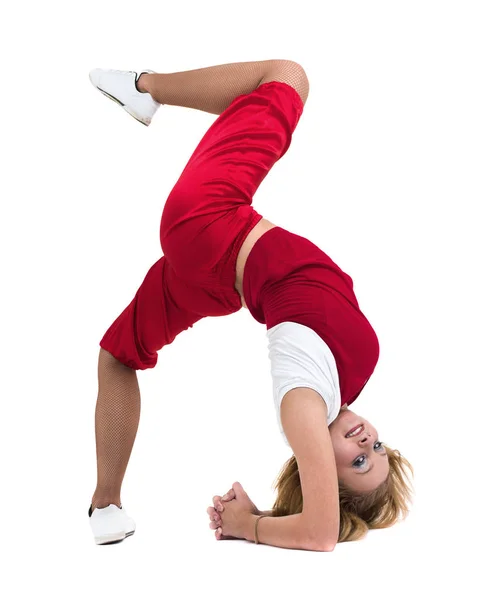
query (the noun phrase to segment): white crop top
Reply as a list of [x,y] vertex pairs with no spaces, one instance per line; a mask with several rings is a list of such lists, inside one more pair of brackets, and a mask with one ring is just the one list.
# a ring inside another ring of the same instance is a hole
[[282,322],[267,331],[269,356],[271,363],[271,371],[273,382],[273,392],[278,424],[285,443],[290,447],[281,422],[280,410],[282,399],[287,392],[298,387],[306,387],[317,391],[325,401],[328,411],[327,421],[329,426],[338,416],[341,406],[341,399],[338,373],[335,359],[330,349],[321,337],[309,327],[293,322]]

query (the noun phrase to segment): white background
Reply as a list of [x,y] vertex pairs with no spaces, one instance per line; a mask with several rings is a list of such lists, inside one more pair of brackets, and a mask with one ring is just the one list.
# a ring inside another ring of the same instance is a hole
[[[1,254],[2,472],[1,476],[2,552],[0,591],[3,598],[113,598],[260,597],[399,598],[438,594],[474,598],[473,557],[477,544],[478,401],[477,232],[479,125],[477,3],[461,1],[235,2],[46,2],[12,4],[1,17]],[[137,523],[136,534],[119,545],[95,546],[86,515],[96,483],[94,423],[99,339],[132,298],[150,266],[161,256],[158,232],[163,204],[196,145],[216,117],[184,108],[161,107],[150,128],[144,127],[93,88],[87,75],[93,67],[171,72],[231,62],[283,58],[301,62],[310,79],[311,93],[289,151],[259,188],[253,206],[269,220],[316,243],[353,278],[360,306],[377,331],[382,352],[375,373],[352,409],[376,425],[381,440],[400,451],[415,465],[415,497],[409,519],[388,530],[371,532],[363,542],[339,544],[332,553],[296,551],[238,541],[215,541],[206,511],[214,494],[223,494],[238,480],[262,510],[273,507],[273,482],[291,452],[280,437],[274,413],[265,330],[244,310],[223,319],[204,319],[160,352],[157,368],[138,373],[143,402],[140,427],[123,486],[122,503]]]

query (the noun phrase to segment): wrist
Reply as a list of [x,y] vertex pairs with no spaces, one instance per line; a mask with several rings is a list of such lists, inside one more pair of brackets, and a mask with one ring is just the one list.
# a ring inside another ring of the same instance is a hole
[[251,542],[255,543],[255,527],[257,519],[262,515],[249,514],[245,522],[243,534],[244,539]]

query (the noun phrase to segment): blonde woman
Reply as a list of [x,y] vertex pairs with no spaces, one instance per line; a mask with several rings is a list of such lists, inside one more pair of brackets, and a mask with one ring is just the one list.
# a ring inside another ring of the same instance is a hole
[[405,476],[406,458],[382,443],[376,427],[347,408],[358,397],[374,371],[380,353],[376,333],[358,305],[351,277],[312,242],[273,224],[252,208],[253,196],[265,176],[288,149],[308,97],[309,83],[303,67],[291,60],[268,60],[215,66],[170,74],[95,69],[89,74],[93,85],[146,126],[161,105],[183,106],[219,115],[198,145],[165,203],[160,226],[160,239],[163,255],[149,270],[135,296],[102,337],[98,368],[99,390],[95,416],[97,459],[97,484],[88,513],[96,544],[117,542],[134,533],[136,525],[121,506],[120,491],[139,423],[140,399],[136,370],[155,367],[160,349],[203,317],[229,315],[244,307],[266,328],[278,424],[284,440],[294,453],[277,480],[278,495],[272,511],[260,512],[238,482],[222,499],[216,495],[207,511],[217,539],[241,538],[274,546],[330,552],[338,542],[362,538],[369,528],[388,527],[407,514],[410,492]]

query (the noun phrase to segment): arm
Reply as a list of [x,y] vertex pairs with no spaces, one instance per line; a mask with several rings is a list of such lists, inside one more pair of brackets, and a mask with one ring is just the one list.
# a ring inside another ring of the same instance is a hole
[[[297,514],[279,517],[270,517],[262,519],[258,525],[258,539],[260,543],[284,548],[308,550],[317,550],[309,541],[307,534],[307,526],[303,513]],[[244,538],[255,543],[255,526],[258,516],[252,515],[248,515],[243,534]]]
[[[339,534],[339,493],[336,463],[327,421],[327,408],[325,402],[317,392],[308,388],[296,388],[285,394],[281,404],[281,420],[285,434],[297,460],[300,476],[303,500],[302,519],[297,519],[300,524],[300,535],[304,536],[303,542],[309,548],[321,551],[331,551],[337,542]],[[261,519],[267,523],[259,523],[258,531],[263,533],[259,540],[268,543],[268,521],[273,522],[279,518]],[[292,519],[294,515],[284,519]]]
[[[296,457],[300,474],[303,503],[302,513],[278,517],[273,517],[273,511],[259,511],[243,491],[253,509],[248,506],[243,517],[239,537],[255,542],[254,530],[258,516],[263,515],[270,518],[261,519],[262,523],[258,523],[258,538],[260,543],[287,548],[320,551],[333,551],[338,540],[340,520],[339,511],[339,494],[336,463],[327,422],[327,408],[325,402],[317,392],[308,388],[295,388],[284,395],[281,407],[281,419],[284,431]],[[234,490],[230,490],[224,497],[225,501],[234,499]]]
[[258,525],[258,539],[260,543],[286,548],[319,551],[332,551],[337,543],[339,528],[339,497],[336,466],[333,449],[327,424],[327,409],[325,403],[317,392],[308,388],[296,388],[285,394],[281,407],[281,419],[285,433],[297,459],[301,479],[303,499],[303,513],[278,517],[272,517],[273,511],[257,511],[246,515],[242,529],[242,537],[250,541],[255,542],[255,527],[259,515],[265,516]]

